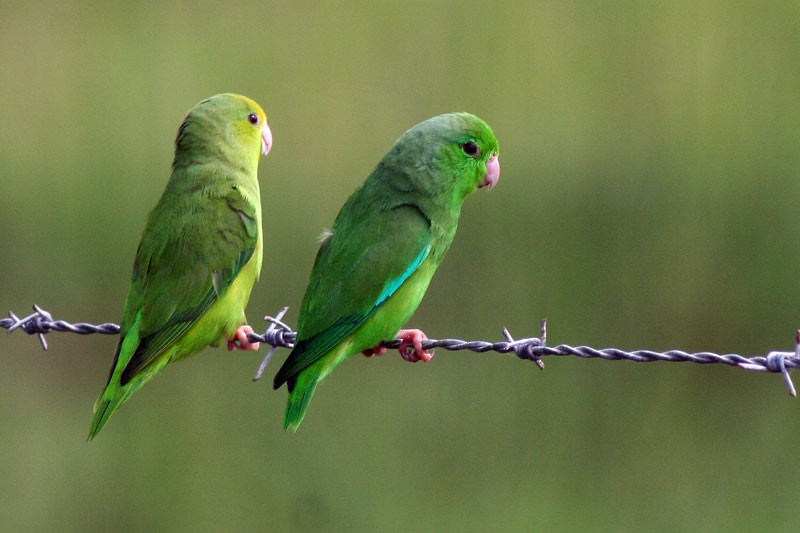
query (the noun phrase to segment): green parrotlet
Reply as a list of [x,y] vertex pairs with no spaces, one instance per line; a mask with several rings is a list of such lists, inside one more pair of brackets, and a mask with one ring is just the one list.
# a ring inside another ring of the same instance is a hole
[[433,354],[422,349],[421,341],[427,338],[420,330],[399,330],[416,310],[435,272],[453,241],[462,205],[467,195],[480,187],[493,188],[499,178],[498,143],[490,127],[482,119],[467,113],[452,113],[435,117],[416,125],[400,137],[366,180],[345,203],[330,230],[324,232],[300,311],[296,344],[274,379],[276,389],[286,382],[289,392],[284,428],[296,430],[304,417],[317,385],[347,357],[362,352],[366,355],[384,354],[383,342],[398,337],[402,339],[400,353],[407,361],[430,360]]
[[260,273],[262,261],[261,205],[257,170],[260,156],[268,153],[272,146],[272,135],[263,109],[250,98],[234,94],[220,94],[201,101],[188,112],[178,131],[172,173],[161,198],[149,215],[134,262],[131,285],[124,307],[119,341],[107,384],[96,403],[89,438],[94,438],[115,411],[167,364],[198,352],[207,346],[227,342],[229,349],[256,350],[259,344],[250,342],[247,335],[253,331],[246,323],[244,311],[252,288]]

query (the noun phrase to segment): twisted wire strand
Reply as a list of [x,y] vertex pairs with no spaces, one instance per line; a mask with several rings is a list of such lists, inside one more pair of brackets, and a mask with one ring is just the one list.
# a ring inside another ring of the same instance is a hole
[[[781,373],[791,396],[796,397],[796,391],[789,374],[789,370],[800,367],[800,330],[795,336],[795,352],[773,351],[764,356],[745,357],[737,354],[718,354],[710,352],[699,352],[691,353],[679,350],[670,350],[663,352],[644,350],[627,351],[615,348],[598,349],[586,346],[572,346],[564,344],[553,346],[546,346],[546,321],[541,321],[541,336],[515,340],[504,327],[505,341],[491,342],[479,340],[469,341],[458,339],[426,339],[421,343],[424,350],[440,348],[450,351],[468,350],[479,353],[491,352],[512,353],[521,359],[535,362],[539,368],[544,369],[543,356],[573,356],[583,358],[598,358],[611,361],[626,360],[637,362],[690,362],[700,364],[722,364],[748,370]],[[70,323],[63,320],[54,320],[51,314],[37,305],[33,305],[34,313],[21,318],[11,311],[8,318],[0,318],[0,326],[10,333],[19,329],[30,335],[38,334],[43,350],[49,348],[44,336],[51,332],[69,332],[82,335],[93,334],[119,334],[120,327],[113,323],[94,324],[84,323]],[[273,317],[264,317],[270,324],[263,334],[248,334],[250,340],[269,344],[271,348],[253,378],[254,382],[260,378],[270,359],[278,348],[293,348],[297,333],[281,320],[289,307],[284,307]],[[393,349],[400,347],[400,338],[382,343],[386,348]]]

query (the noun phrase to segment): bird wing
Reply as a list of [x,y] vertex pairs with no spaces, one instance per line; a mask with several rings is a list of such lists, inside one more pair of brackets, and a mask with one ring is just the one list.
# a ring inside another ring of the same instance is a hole
[[140,342],[126,364],[122,376],[123,385],[182,337],[213,303],[223,296],[242,268],[251,259],[257,244],[259,223],[256,208],[234,184],[227,192],[219,196],[196,198],[194,202],[184,200],[185,209],[177,216],[175,206],[160,204],[152,214],[135,259],[131,291],[125,306],[123,329],[141,314],[141,321],[138,333]]
[[300,314],[301,319],[298,330],[303,335],[276,376],[274,384],[276,388],[321,358],[365,323],[414,273],[430,254],[431,248],[430,220],[416,205],[402,204],[381,212],[377,205],[335,229],[335,233],[328,237],[319,250]]

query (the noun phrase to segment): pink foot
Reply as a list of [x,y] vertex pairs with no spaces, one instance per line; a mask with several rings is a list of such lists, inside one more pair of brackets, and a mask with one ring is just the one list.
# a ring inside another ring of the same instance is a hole
[[248,338],[248,333],[255,333],[252,327],[248,325],[242,325],[237,330],[233,338],[227,341],[228,350],[231,351],[235,349],[254,351],[258,350],[260,346],[260,342],[251,342]]
[[385,354],[388,350],[385,346],[381,345],[377,347],[365,350],[362,352],[364,356],[369,357],[374,356],[381,356]]
[[[427,339],[425,333],[417,329],[399,330],[397,337],[401,339],[401,343],[399,347],[400,353],[404,360],[411,362],[417,362],[421,360],[428,363],[434,356],[434,352],[422,349],[422,341]],[[409,342],[414,350],[410,350]]]
[[[422,330],[412,329],[408,330],[400,330],[397,335],[401,342],[399,348],[400,354],[403,359],[410,362],[417,362],[421,360],[427,362],[433,358],[435,352],[422,349],[422,341],[428,338]],[[365,350],[361,353],[367,357],[375,355],[380,356],[385,354],[389,350],[383,344],[379,346]],[[413,346],[413,350],[409,349]]]

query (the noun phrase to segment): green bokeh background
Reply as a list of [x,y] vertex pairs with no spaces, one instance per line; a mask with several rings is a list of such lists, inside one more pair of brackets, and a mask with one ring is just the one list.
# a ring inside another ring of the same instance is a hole
[[[752,355],[792,348],[800,291],[797,201],[800,197],[800,5],[796,2],[458,2],[376,3],[6,3],[0,22],[0,305],[23,315],[36,302],[67,321],[118,321],[141,229],[167,178],[175,132],[184,112],[207,95],[238,91],[264,104],[276,143],[260,168],[266,236],[265,268],[247,312],[258,330],[261,317],[289,304],[288,322],[294,324],[320,233],[394,140],[411,125],[441,112],[468,110],[488,120],[501,142],[502,178],[496,190],[467,199],[456,241],[411,324],[433,336],[499,340],[504,325],[519,337],[537,335],[539,319],[549,317],[549,342],[600,347],[701,350]],[[53,334],[46,354],[35,338],[18,333],[0,340],[0,529],[11,531],[251,531],[796,530],[800,403],[789,398],[779,376],[716,366],[548,358],[545,372],[510,356],[440,352],[431,364],[406,365],[398,356],[347,361],[321,386],[298,434],[281,430],[286,393],[249,380],[263,355],[211,350],[168,368],[122,409],[94,442],[85,443],[93,403],[105,380],[117,339]]]

